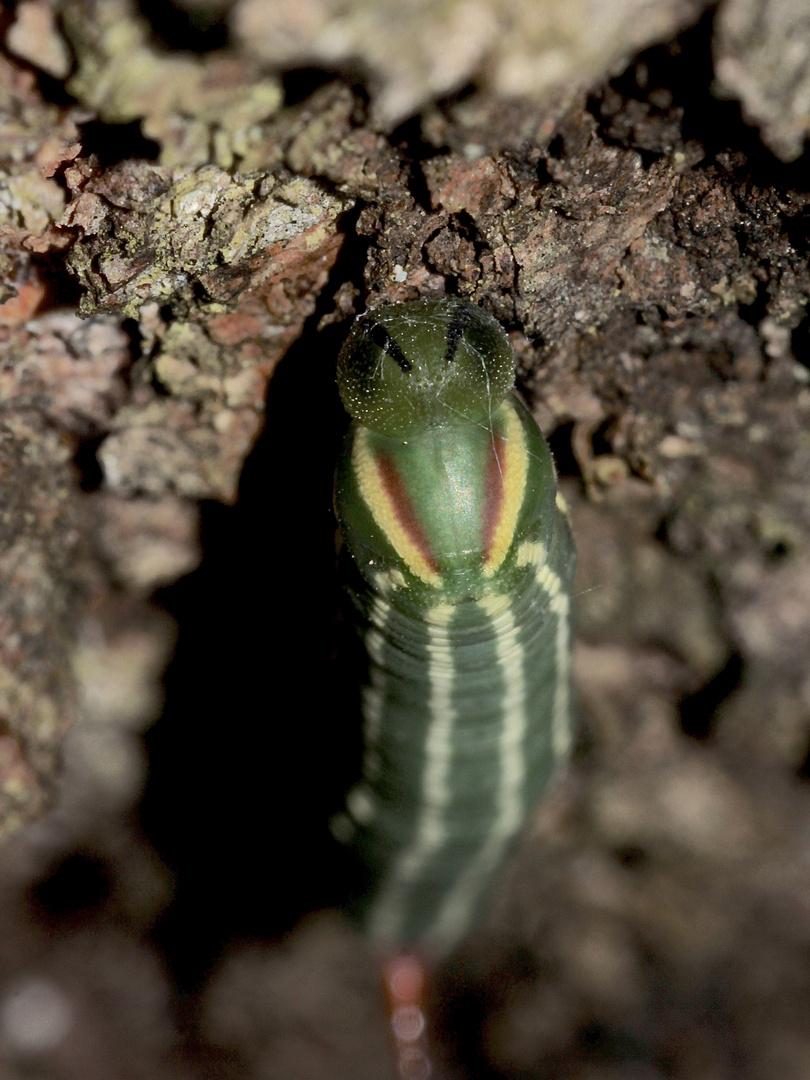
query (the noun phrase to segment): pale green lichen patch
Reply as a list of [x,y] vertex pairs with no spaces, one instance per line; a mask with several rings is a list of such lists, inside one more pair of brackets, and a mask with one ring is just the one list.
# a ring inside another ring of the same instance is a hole
[[[30,266],[31,251],[42,252],[65,246],[69,239],[57,235],[50,226],[62,214],[66,200],[64,187],[51,176],[62,162],[76,156],[78,148],[77,112],[46,104],[36,93],[33,76],[0,56],[0,304],[14,296],[20,286],[36,280]],[[7,321],[0,312],[0,322]]]
[[83,313],[114,310],[141,319],[144,358],[133,373],[133,399],[117,413],[99,455],[109,490],[124,495],[234,498],[242,463],[261,425],[267,378],[311,311],[340,248],[339,217],[351,201],[327,191],[315,181],[287,175],[231,175],[212,165],[194,170],[173,170],[129,161],[87,182],[65,213],[64,224],[80,231],[81,241],[72,248],[69,264],[86,289],[81,305]]
[[230,168],[247,153],[258,133],[255,129],[279,109],[283,95],[278,79],[260,73],[255,63],[219,53],[204,57],[160,51],[150,40],[146,24],[138,17],[128,0],[90,4],[68,1],[61,13],[68,37],[77,57],[77,70],[68,83],[70,92],[108,123],[125,123],[141,119],[144,133],[161,144],[161,161],[168,166],[203,164],[213,159],[223,168]]
[[14,176],[7,176],[0,189],[0,217],[18,224],[28,232],[34,235],[42,234],[47,226],[61,215],[65,204],[64,193],[60,186],[33,170]]
[[337,232],[337,218],[350,203],[308,179],[281,182],[269,175],[233,176],[212,165],[191,171],[174,171],[140,162],[129,162],[90,181],[67,209],[61,224],[81,229],[82,241],[71,252],[70,265],[87,290],[80,310],[120,310],[132,317],[148,301],[181,302],[203,311],[208,301],[229,304],[247,287],[261,282],[294,252],[323,244]]

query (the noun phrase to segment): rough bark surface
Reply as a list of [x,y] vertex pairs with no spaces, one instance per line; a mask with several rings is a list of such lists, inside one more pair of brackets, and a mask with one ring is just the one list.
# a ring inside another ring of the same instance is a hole
[[572,515],[579,557],[576,675],[582,733],[573,764],[538,810],[488,917],[435,977],[430,1010],[440,1078],[799,1078],[810,1074],[810,919],[807,906],[810,821],[810,236],[806,174],[808,18],[797,0],[724,0],[714,13],[686,0],[606,0],[605,4],[457,2],[444,5],[216,0],[136,7],[130,0],[22,0],[0,17],[0,589],[0,1073],[11,1078],[379,1078],[392,1074],[374,957],[335,911],[344,871],[325,829],[350,763],[356,722],[341,712],[335,643],[330,477],[341,421],[334,388],[334,356],[354,314],[371,305],[453,292],[483,305],[508,327],[519,359],[519,382],[551,443]]

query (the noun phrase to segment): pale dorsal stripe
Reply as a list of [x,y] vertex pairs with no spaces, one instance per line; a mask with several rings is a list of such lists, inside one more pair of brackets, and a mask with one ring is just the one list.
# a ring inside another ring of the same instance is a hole
[[392,608],[389,603],[379,596],[374,596],[369,613],[370,626],[365,636],[366,651],[373,662],[370,666],[370,684],[364,687],[362,693],[363,747],[362,779],[347,793],[346,806],[349,817],[361,825],[368,825],[377,816],[377,801],[372,785],[379,775],[381,768],[378,748],[382,725],[386,686],[384,659],[385,637]]
[[496,614],[498,629],[497,663],[504,690],[497,760],[498,786],[496,797],[496,815],[489,832],[478,853],[450,890],[428,936],[445,946],[468,924],[471,914],[492,871],[502,858],[505,846],[521,827],[525,805],[525,785],[526,775],[524,753],[528,726],[525,678],[524,674],[525,650],[519,639],[519,630],[509,606],[504,607],[502,596],[497,595],[481,600],[480,605],[490,615]]
[[379,749],[386,685],[384,658],[385,637],[392,608],[390,604],[380,596],[374,596],[369,614],[370,627],[365,638],[366,649],[372,661],[369,672],[370,682],[362,690],[363,742],[364,749],[362,769],[363,779],[372,783],[379,777],[381,769]]
[[410,886],[419,876],[430,858],[445,842],[447,835],[447,813],[451,796],[451,772],[454,728],[457,717],[452,702],[454,678],[453,650],[447,628],[454,609],[449,605],[440,605],[430,611],[426,620],[429,636],[427,648],[428,660],[427,675],[430,692],[427,708],[429,719],[426,735],[424,772],[422,776],[420,806],[414,839],[395,861],[371,914],[370,931],[374,938],[386,940],[400,935]]

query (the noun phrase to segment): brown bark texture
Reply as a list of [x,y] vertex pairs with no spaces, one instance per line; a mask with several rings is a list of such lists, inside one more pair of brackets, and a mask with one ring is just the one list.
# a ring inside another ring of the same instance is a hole
[[342,868],[326,827],[356,755],[357,725],[344,710],[329,489],[342,420],[334,385],[334,357],[354,315],[369,306],[453,293],[485,306],[510,330],[522,389],[553,448],[578,547],[576,681],[581,733],[573,761],[534,816],[488,915],[435,975],[430,993],[434,1075],[443,1079],[790,1080],[810,1075],[810,255],[810,18],[801,0],[412,0],[19,0],[0,12],[0,1073],[11,1080],[349,1080],[393,1077],[374,956],[338,912]]

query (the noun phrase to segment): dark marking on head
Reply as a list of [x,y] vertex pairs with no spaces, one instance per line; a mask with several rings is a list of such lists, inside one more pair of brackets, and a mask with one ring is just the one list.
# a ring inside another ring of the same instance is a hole
[[453,314],[447,333],[447,349],[445,355],[445,361],[449,363],[453,361],[464,333],[470,321],[472,312],[469,304],[465,303],[458,306]]
[[388,354],[398,365],[405,374],[409,373],[412,369],[412,364],[407,358],[398,344],[383,325],[373,321],[368,327],[367,331],[371,339],[383,352]]

